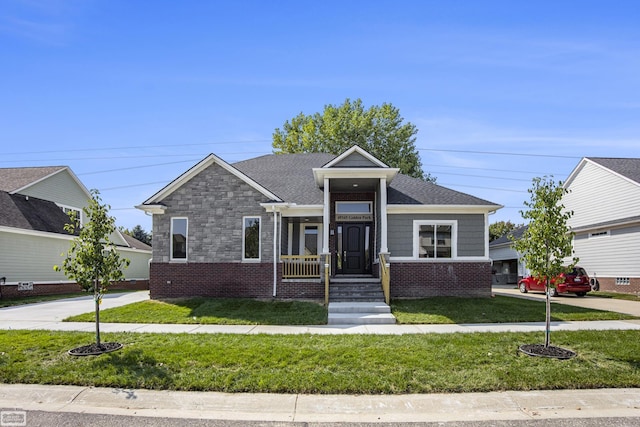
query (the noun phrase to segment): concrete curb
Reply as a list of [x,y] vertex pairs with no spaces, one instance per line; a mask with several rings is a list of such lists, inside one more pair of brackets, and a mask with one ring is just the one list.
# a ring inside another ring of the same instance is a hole
[[430,422],[551,419],[569,418],[640,417],[640,389],[573,390],[475,393],[458,394],[357,396],[344,395],[264,394],[234,394],[214,392],[197,392],[130,390],[71,386],[9,385],[0,385],[0,400],[4,409],[32,411],[66,412],[155,417],[258,421],[303,422]]

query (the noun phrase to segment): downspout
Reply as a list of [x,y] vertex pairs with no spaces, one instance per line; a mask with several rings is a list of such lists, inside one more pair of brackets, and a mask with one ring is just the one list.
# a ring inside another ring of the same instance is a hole
[[274,220],[273,243],[273,296],[275,299],[277,292],[277,272],[278,256],[277,252],[278,232],[277,234],[278,228],[278,212],[273,205]]

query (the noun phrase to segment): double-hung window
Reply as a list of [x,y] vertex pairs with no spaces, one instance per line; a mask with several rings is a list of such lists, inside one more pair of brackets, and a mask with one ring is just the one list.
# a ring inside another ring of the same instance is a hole
[[457,222],[453,221],[414,221],[414,258],[442,259],[457,258]]
[[260,224],[260,216],[254,217],[243,217],[243,244],[242,249],[243,257],[243,261],[260,261],[261,247]]
[[188,218],[176,217],[171,219],[171,260],[182,261],[187,261],[188,237]]

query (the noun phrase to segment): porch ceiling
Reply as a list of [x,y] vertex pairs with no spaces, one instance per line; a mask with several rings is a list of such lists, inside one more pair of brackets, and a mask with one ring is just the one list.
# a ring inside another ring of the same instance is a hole
[[330,179],[330,192],[367,192],[376,191],[379,185],[380,180],[376,178],[336,178]]

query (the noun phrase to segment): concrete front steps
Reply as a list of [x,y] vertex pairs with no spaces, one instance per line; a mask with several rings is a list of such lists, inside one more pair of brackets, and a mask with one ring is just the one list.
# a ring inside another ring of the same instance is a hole
[[389,306],[383,302],[330,302],[328,308],[328,325],[356,325],[379,324],[396,324],[396,318],[391,314],[391,310]]

